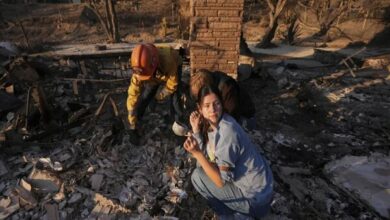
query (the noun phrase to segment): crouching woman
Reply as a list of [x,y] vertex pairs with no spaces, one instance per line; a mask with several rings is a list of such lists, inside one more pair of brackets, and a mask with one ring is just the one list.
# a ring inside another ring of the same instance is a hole
[[192,127],[193,135],[188,137],[184,144],[185,149],[195,158],[200,166],[195,169],[192,175],[192,182],[195,188],[207,201],[216,214],[221,218],[235,216],[259,218],[265,216],[270,208],[273,192],[273,177],[269,166],[265,160],[256,149],[256,147],[245,132],[235,120],[227,114],[224,114],[220,95],[218,90],[207,86],[202,88],[198,95],[198,111],[194,111],[190,116],[190,123]]

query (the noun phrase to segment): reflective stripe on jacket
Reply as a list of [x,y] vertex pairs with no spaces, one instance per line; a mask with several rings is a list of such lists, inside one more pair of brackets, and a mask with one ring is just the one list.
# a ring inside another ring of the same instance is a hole
[[128,115],[128,120],[131,128],[134,130],[137,122],[136,107],[138,102],[144,86],[148,84],[152,85],[161,84],[161,85],[165,84],[164,88],[161,89],[160,93],[157,93],[155,97],[158,102],[165,99],[176,91],[178,84],[178,66],[181,65],[181,59],[178,52],[170,47],[157,47],[159,55],[159,64],[157,68],[156,72],[152,78],[148,80],[144,81],[139,81],[136,77],[132,77],[128,91],[127,105]]

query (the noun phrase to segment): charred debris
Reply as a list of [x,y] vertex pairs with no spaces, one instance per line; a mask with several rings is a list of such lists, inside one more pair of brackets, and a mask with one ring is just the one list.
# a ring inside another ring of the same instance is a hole
[[[141,146],[135,146],[130,143],[125,132],[127,124],[125,107],[126,95],[130,74],[127,62],[128,57],[75,59],[62,57],[23,56],[9,49],[7,54],[2,53],[0,71],[0,219],[202,219],[213,219],[213,214],[191,187],[190,175],[195,164],[181,146],[183,139],[172,134],[168,106],[152,105],[143,121]],[[252,94],[258,110],[257,117],[259,129],[250,132],[251,136],[271,163],[276,180],[276,192],[269,219],[374,219],[389,218],[390,163],[389,159],[390,127],[389,55],[358,57],[362,51],[345,56],[335,52],[317,51],[313,57],[316,62],[321,61],[321,66],[308,67],[285,59],[281,62],[261,60],[260,67],[253,68],[251,80],[241,82]],[[189,74],[188,66],[183,66],[184,74]]]

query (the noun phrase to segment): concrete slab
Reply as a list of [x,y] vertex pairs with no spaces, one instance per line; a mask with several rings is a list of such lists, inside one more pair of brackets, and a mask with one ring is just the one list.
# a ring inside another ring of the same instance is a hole
[[285,65],[290,64],[294,64],[299,68],[309,68],[324,67],[329,66],[313,59],[301,59],[291,58],[293,59],[277,60],[272,60],[264,59],[262,60],[263,64],[263,65],[267,66],[269,63],[269,65],[273,65],[280,64],[283,60],[284,64]]
[[375,154],[369,157],[361,156],[346,156],[339,160],[333,161],[327,164],[324,168],[324,172],[330,177],[331,181],[352,196],[362,201],[375,210],[382,216],[386,218],[390,218],[390,156],[380,155]]
[[[254,53],[259,53],[273,55],[290,57],[297,58],[305,58],[312,59],[314,52],[314,47],[293,46],[289,45],[284,45],[282,44],[275,48],[261,49],[263,48],[256,48],[255,46],[258,42],[248,42],[248,46],[250,50]],[[364,51],[356,55],[355,57],[360,58],[372,57],[390,53],[390,48],[376,49],[378,48],[369,48]],[[352,55],[363,48],[316,48],[319,49],[329,51],[335,51],[346,56]]]
[[[121,56],[130,56],[132,49],[139,43],[117,43],[115,44],[67,44],[55,46],[52,50],[40,53],[32,54],[28,56],[35,57],[39,56],[46,57],[51,57],[55,56],[67,58],[89,58],[98,57]],[[178,46],[182,45],[182,43],[155,43],[155,45],[163,47],[168,46],[175,48],[173,49],[178,49]]]

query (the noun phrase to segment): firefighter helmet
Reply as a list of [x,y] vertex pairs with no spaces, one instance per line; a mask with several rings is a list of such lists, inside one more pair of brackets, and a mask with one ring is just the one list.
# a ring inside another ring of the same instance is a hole
[[152,44],[138,44],[133,50],[131,56],[131,67],[133,71],[133,74],[136,74],[137,78],[141,80],[147,80],[151,78],[156,70],[159,62],[158,52],[156,47]]

